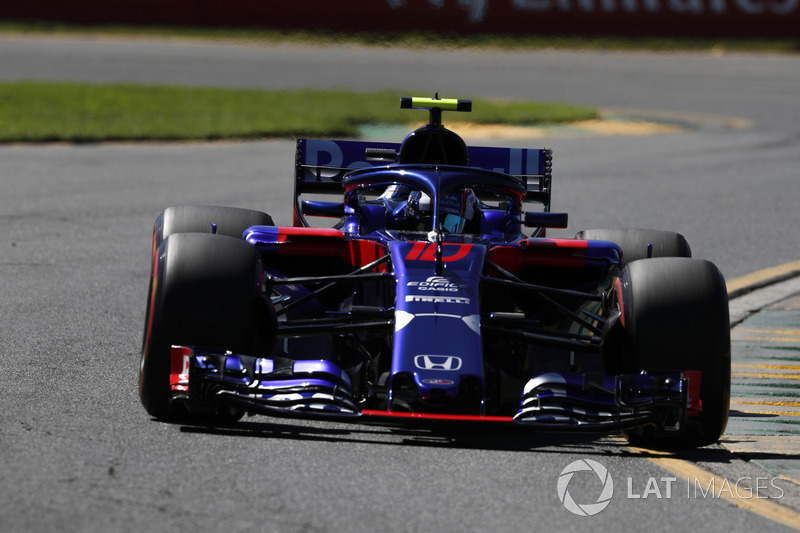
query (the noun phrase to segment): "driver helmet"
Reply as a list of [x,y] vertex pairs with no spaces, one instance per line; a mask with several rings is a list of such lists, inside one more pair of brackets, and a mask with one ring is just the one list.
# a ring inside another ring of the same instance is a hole
[[[426,193],[416,190],[410,190],[408,186],[394,184],[388,187],[379,198],[386,207],[387,219],[387,227],[401,228],[420,230],[431,230],[432,200]],[[443,229],[449,233],[462,233],[466,223],[474,218],[478,203],[478,199],[471,187],[463,190],[454,191],[443,196],[440,202],[440,217],[442,221]]]

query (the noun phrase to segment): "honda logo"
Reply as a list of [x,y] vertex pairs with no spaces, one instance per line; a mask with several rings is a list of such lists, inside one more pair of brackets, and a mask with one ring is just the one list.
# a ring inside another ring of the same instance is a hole
[[435,355],[417,355],[414,359],[414,363],[417,368],[425,370],[456,371],[460,369],[462,365],[462,361],[461,358],[455,356]]

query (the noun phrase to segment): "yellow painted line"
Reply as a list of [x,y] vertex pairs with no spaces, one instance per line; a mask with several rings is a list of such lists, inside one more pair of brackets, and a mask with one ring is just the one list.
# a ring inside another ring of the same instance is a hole
[[[796,530],[800,530],[800,513],[763,498],[743,498],[737,495],[735,491],[720,490],[719,499],[725,500],[739,508],[754,513],[767,519]],[[675,475],[680,479],[693,479],[702,486],[706,487],[712,484],[715,489],[719,487],[730,486],[729,482],[686,461],[667,456],[652,457],[655,452],[631,446],[632,451],[648,456],[648,460]]]
[[[673,133],[681,131],[681,127],[670,124],[640,121],[603,119],[574,122],[559,128],[565,132],[586,133],[603,136],[632,135],[642,135],[646,136],[667,133]],[[463,137],[470,138],[534,139],[539,138],[545,138],[553,135],[552,128],[544,127],[491,124],[482,124],[465,121],[451,121],[448,127]],[[418,127],[414,125],[411,129]]]
[[755,337],[750,336],[740,339],[734,339],[737,340],[742,340],[761,341],[784,342],[793,342],[797,343],[800,342],[800,338],[776,337]]
[[721,440],[727,447],[732,448],[750,443],[758,443],[763,444],[770,453],[795,453],[800,445],[800,438],[794,435],[778,436],[769,436],[765,435],[757,436],[734,436],[724,435]]
[[752,405],[777,406],[788,407],[800,407],[800,402],[770,402],[748,401],[735,399],[731,399],[731,404]]
[[758,405],[776,406],[793,407],[800,407],[800,402],[792,401],[753,401],[748,398],[733,398],[729,401],[733,404]]
[[738,328],[743,331],[747,331],[764,334],[787,335],[796,335],[800,336],[800,330],[793,329],[783,330],[772,330],[755,328],[742,327]]
[[731,293],[764,283],[770,280],[787,276],[800,272],[800,261],[793,262],[765,269],[735,279],[726,283],[728,292]]
[[796,485],[800,485],[800,481],[798,481],[787,476],[782,474],[778,474],[778,477],[785,481],[787,481],[795,484]]
[[784,370],[800,370],[800,365],[766,365],[746,364],[734,363],[730,366],[734,367],[751,368],[779,369]]
[[762,378],[777,379],[796,380],[800,380],[800,374],[780,374],[758,373],[734,372],[733,371],[732,376],[749,377]]
[[600,119],[596,120],[589,120],[573,123],[573,126],[601,136],[630,135],[641,135],[645,136],[663,133],[676,133],[682,131],[683,128],[670,124],[641,121],[618,121],[606,119]]

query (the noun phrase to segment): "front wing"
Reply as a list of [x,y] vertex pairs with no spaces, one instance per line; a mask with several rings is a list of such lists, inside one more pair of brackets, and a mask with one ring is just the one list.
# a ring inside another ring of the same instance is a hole
[[700,415],[700,372],[663,371],[616,375],[588,375],[560,372],[547,372],[529,380],[523,391],[518,410],[505,416],[423,413],[362,408],[365,404],[355,397],[349,374],[332,362],[323,360],[280,360],[209,351],[191,347],[172,346],[172,366],[170,380],[174,400],[193,413],[218,413],[221,406],[238,408],[249,413],[280,417],[308,418],[393,425],[409,425],[438,427],[479,423],[498,427],[511,426],[535,430],[604,432],[650,426],[666,433],[681,432],[688,419]]

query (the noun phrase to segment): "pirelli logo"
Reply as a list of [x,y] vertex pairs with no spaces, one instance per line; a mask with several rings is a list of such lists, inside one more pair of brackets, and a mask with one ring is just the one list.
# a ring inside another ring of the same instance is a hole
[[405,298],[406,302],[438,303],[457,304],[462,304],[467,305],[470,303],[470,299],[465,297],[445,296],[419,295],[407,295]]

